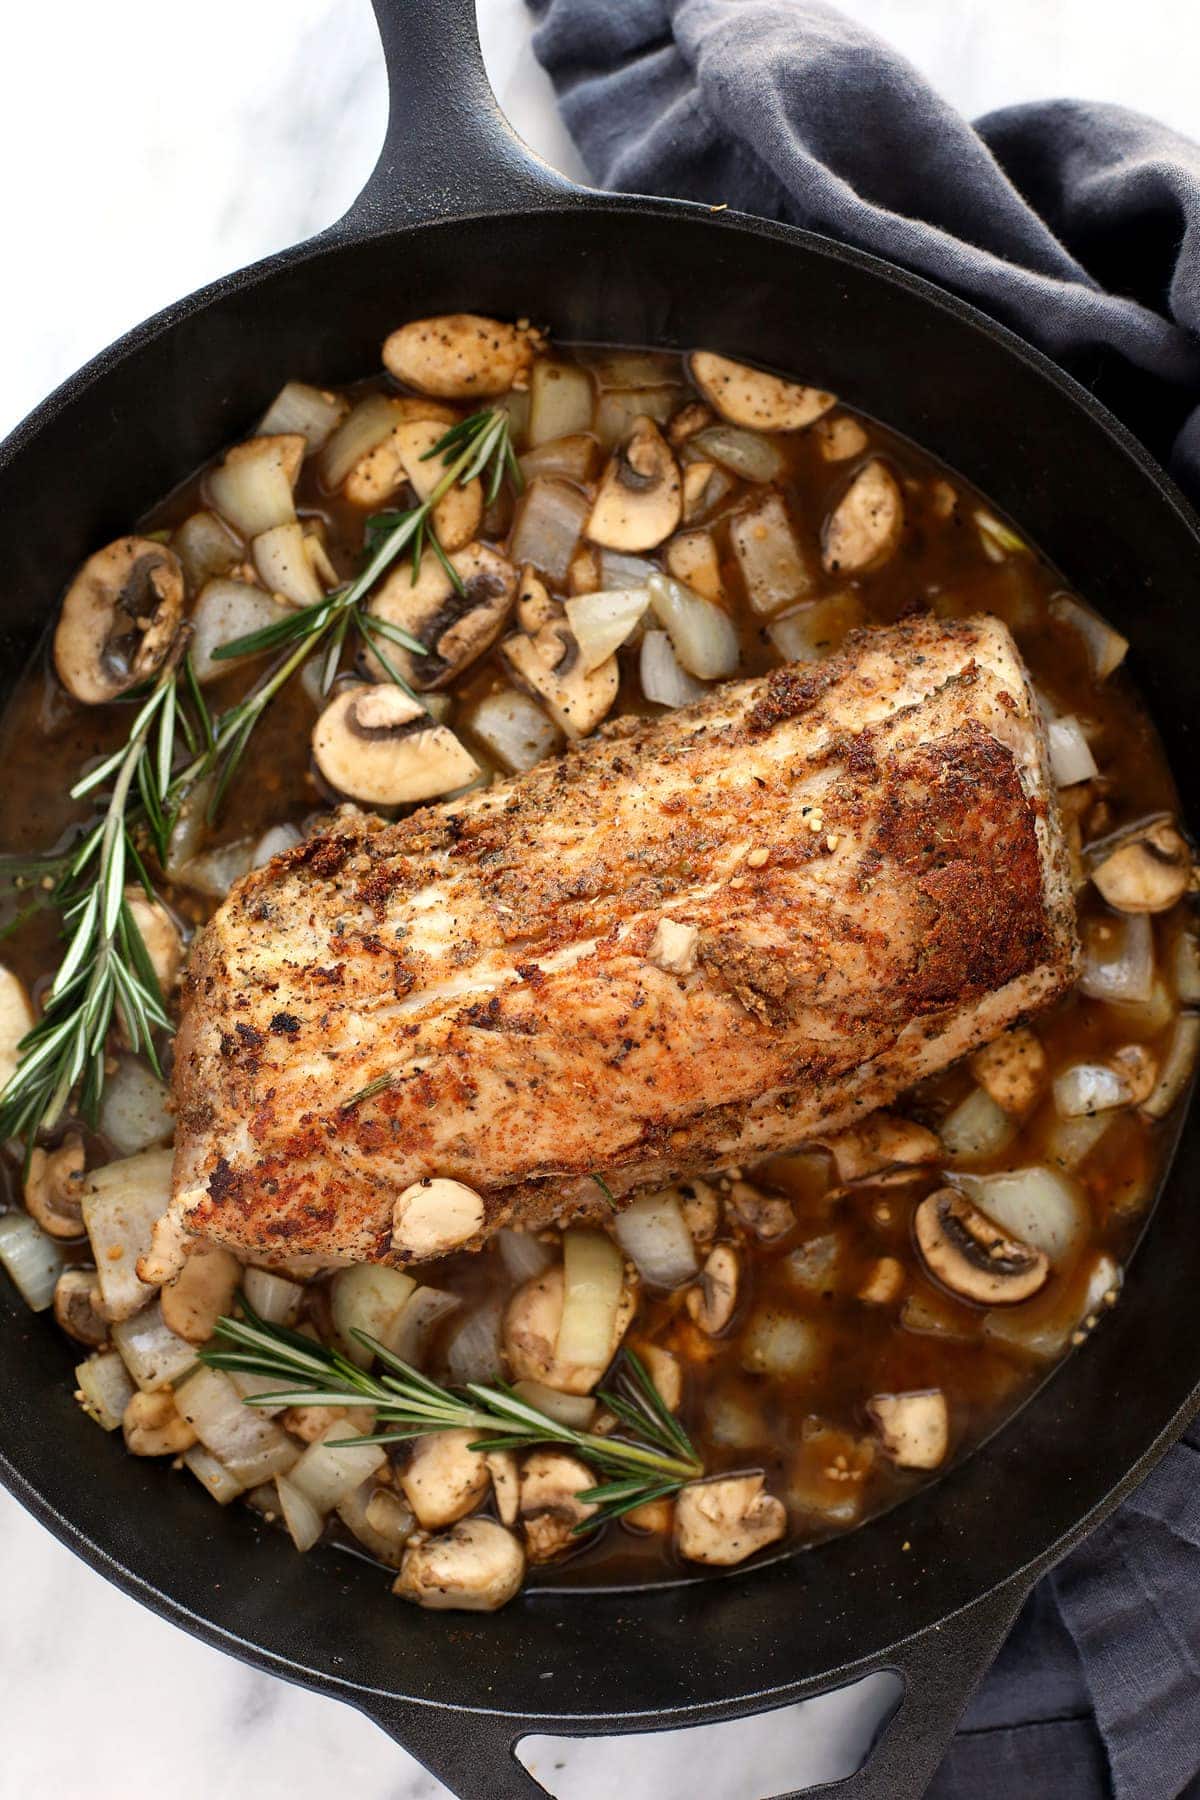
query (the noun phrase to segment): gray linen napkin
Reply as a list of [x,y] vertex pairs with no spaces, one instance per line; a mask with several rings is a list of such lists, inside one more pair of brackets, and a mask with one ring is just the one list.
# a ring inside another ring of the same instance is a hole
[[[970,126],[890,47],[819,0],[528,0],[538,20],[533,45],[555,82],[563,115],[597,183],[620,190],[692,198],[810,227],[900,263],[961,294],[1045,350],[1100,393],[1200,499],[1200,146],[1122,108],[1066,100],[1001,109]],[[1200,1792],[1200,1426],[1189,1433],[1122,1509],[1038,1587],[969,1711],[931,1791],[932,1800],[1092,1800],[1169,1800]]]

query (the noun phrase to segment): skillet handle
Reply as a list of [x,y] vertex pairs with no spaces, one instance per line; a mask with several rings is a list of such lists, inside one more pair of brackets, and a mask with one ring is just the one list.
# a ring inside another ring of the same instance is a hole
[[[841,1779],[784,1793],[773,1787],[768,1800],[921,1800],[942,1759],[964,1708],[1003,1643],[1029,1590],[1027,1579],[1018,1578],[880,1659],[877,1668],[895,1670],[903,1679],[905,1693],[857,1771]],[[544,1800],[549,1791],[518,1761],[517,1748],[531,1737],[544,1740],[532,1760],[550,1775],[559,1754],[573,1750],[573,1742],[612,1738],[611,1720],[524,1718],[425,1706],[378,1694],[357,1702],[370,1717],[463,1800]],[[831,1691],[829,1687],[810,1683],[774,1696],[772,1711]],[[688,1727],[668,1718],[661,1727],[678,1735],[680,1760],[703,1754],[700,1744],[689,1741]],[[637,1758],[630,1745],[620,1770],[603,1760],[612,1792],[621,1791]],[[753,1707],[733,1711],[726,1725],[733,1731],[732,1720],[755,1715]],[[690,1728],[721,1734],[722,1723]],[[641,1800],[636,1782],[627,1787],[632,1800]],[[855,1680],[875,1671],[862,1667],[848,1679]],[[743,1779],[754,1780],[753,1766],[743,1767]],[[597,1774],[603,1752],[597,1745]]]
[[372,0],[387,70],[389,110],[385,139],[379,159],[361,194],[329,234],[342,239],[363,239],[405,226],[483,212],[526,211],[580,191],[537,156],[517,136],[501,112],[485,72],[476,20],[476,0]]

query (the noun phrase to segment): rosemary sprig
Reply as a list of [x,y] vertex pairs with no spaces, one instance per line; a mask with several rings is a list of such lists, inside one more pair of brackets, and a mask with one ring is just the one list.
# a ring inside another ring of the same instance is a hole
[[607,1435],[574,1430],[521,1399],[508,1384],[466,1384],[461,1390],[442,1387],[399,1358],[376,1339],[358,1330],[353,1334],[384,1366],[375,1376],[339,1354],[287,1328],[263,1321],[242,1297],[243,1318],[221,1317],[214,1335],[226,1345],[202,1349],[199,1359],[213,1368],[252,1374],[281,1383],[278,1390],[245,1396],[245,1404],[265,1406],[326,1405],[370,1407],[378,1428],[368,1435],[336,1441],[340,1444],[390,1444],[449,1429],[478,1432],[472,1447],[487,1451],[553,1444],[570,1448],[603,1479],[578,1497],[599,1509],[575,1531],[586,1532],[644,1503],[672,1493],[704,1475],[703,1464],[682,1426],[663,1402],[640,1359],[631,1351],[622,1352],[612,1386],[596,1396],[617,1418],[623,1431]]
[[128,1044],[160,1073],[154,1033],[171,1027],[157,978],[125,894],[130,875],[153,894],[131,831],[132,796],[136,792],[152,837],[165,854],[171,762],[178,707],[177,682],[179,658],[186,652],[187,636],[182,634],[170,659],[134,717],[126,743],[74,785],[70,796],[80,798],[108,786],[105,812],[62,862],[51,896],[68,930],[67,947],[37,1024],[20,1042],[17,1066],[0,1096],[0,1138],[26,1137],[28,1152],[39,1129],[50,1129],[62,1115],[77,1083],[81,1083],[80,1112],[94,1125],[103,1088],[107,1033],[118,1008]]

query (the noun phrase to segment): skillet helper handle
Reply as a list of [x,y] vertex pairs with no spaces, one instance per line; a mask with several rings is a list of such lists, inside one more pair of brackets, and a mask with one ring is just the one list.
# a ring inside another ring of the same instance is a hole
[[[782,1793],[777,1785],[754,1793],[762,1800],[921,1800],[943,1757],[966,1704],[1003,1643],[1028,1592],[1029,1583],[1023,1577],[1000,1588],[879,1660],[878,1668],[894,1668],[904,1679],[904,1696],[859,1770],[833,1782]],[[549,1791],[517,1760],[517,1747],[530,1736],[551,1740],[535,1760],[552,1780],[555,1741],[578,1757],[578,1745],[612,1736],[603,1720],[575,1721],[513,1717],[423,1706],[380,1695],[359,1703],[372,1718],[462,1800],[544,1800]],[[628,1780],[638,1758],[632,1744],[624,1749],[624,1768],[611,1776],[614,1793]],[[809,1684],[801,1690],[777,1696],[774,1710],[830,1690]],[[702,1752],[683,1729],[666,1719],[663,1727],[679,1735],[681,1761]],[[630,1800],[640,1800],[636,1782],[629,1782]],[[721,1733],[720,1722],[697,1729]],[[748,1784],[753,1780],[753,1768],[743,1770]]]
[[361,194],[333,229],[335,237],[365,238],[404,226],[467,214],[529,210],[579,190],[540,159],[518,138],[501,112],[485,72],[476,19],[476,0],[372,0],[387,70],[390,111],[381,155]]

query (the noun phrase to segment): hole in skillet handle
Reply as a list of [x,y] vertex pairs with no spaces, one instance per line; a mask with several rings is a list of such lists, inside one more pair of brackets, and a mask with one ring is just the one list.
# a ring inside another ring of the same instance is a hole
[[615,1720],[502,1715],[415,1704],[373,1693],[358,1700],[362,1709],[462,1800],[545,1800],[609,1800],[617,1793],[634,1800],[695,1800],[697,1767],[703,1765],[702,1791],[715,1800],[920,1800],[933,1777],[968,1700],[998,1653],[1029,1590],[1030,1578],[1024,1574],[878,1658],[874,1670],[855,1664],[835,1675],[731,1706],[729,1718],[692,1722],[687,1715],[665,1714],[620,1730]]
[[417,223],[484,212],[530,211],[582,193],[519,140],[499,108],[485,71],[476,20],[476,0],[372,0],[387,70],[389,112],[383,147],[374,171],[348,212],[325,235],[329,240],[358,240]]

